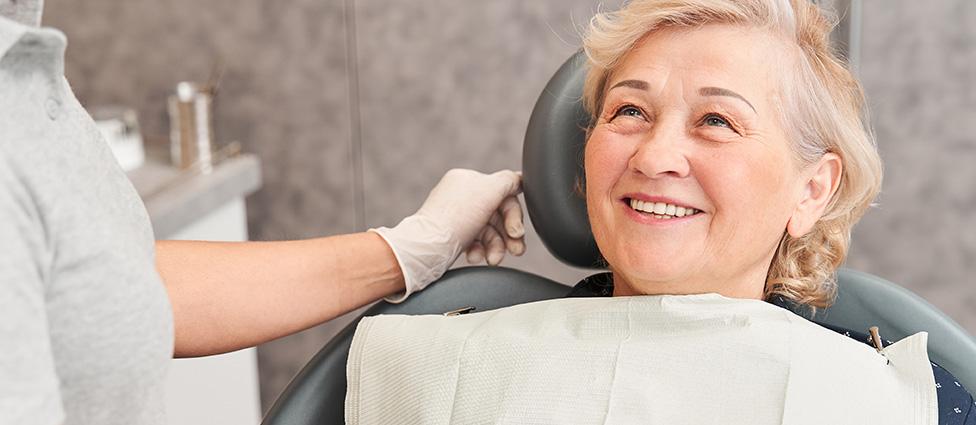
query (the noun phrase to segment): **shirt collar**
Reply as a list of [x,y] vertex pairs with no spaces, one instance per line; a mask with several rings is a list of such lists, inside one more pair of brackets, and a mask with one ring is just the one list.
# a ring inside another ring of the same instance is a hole
[[14,46],[23,36],[26,32],[39,26],[43,7],[43,0],[0,0],[0,57],[4,56],[10,48]]
[[0,15],[6,18],[20,23],[27,26],[36,27],[40,25],[44,2],[43,0],[0,0]]
[[43,0],[0,0],[0,58],[5,57],[14,48],[20,44],[24,44],[25,48],[32,50],[40,49],[49,50],[63,56],[63,51],[66,41],[63,33],[55,29],[38,27],[43,6]]
[[[39,71],[48,78],[51,90],[50,95],[56,98],[60,97],[61,90],[64,83],[63,71],[64,53],[66,42],[64,34],[55,29],[29,26],[0,14],[0,59],[4,59],[14,56],[19,56],[14,60],[0,62],[4,69],[11,67],[26,67],[34,71]],[[12,0],[0,0],[1,4]],[[18,0],[26,3],[32,0]]]
[[16,21],[9,19],[4,16],[0,16],[0,58],[4,57],[9,50],[17,43],[30,28]]

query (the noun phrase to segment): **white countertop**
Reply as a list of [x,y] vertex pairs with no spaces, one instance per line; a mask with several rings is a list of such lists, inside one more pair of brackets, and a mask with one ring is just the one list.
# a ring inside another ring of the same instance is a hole
[[151,219],[156,239],[166,239],[190,223],[232,200],[245,197],[258,189],[261,185],[260,161],[253,154],[243,154],[223,160],[214,167],[210,173],[205,174],[182,172],[177,168],[150,157],[142,166],[126,173],[142,198]]

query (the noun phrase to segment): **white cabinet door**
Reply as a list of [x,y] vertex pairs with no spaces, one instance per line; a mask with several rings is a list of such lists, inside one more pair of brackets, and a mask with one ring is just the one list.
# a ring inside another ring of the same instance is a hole
[[[169,425],[258,425],[261,419],[256,350],[251,348],[221,355],[190,359],[174,359],[171,364],[167,385],[166,405]],[[224,241],[244,241],[248,239],[245,206],[243,198],[237,198],[197,220],[173,235],[170,239]]]

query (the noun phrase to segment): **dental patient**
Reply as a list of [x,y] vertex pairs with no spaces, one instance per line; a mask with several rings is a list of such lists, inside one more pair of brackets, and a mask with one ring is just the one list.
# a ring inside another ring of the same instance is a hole
[[347,423],[492,423],[953,424],[976,424],[972,398],[946,371],[928,362],[924,332],[877,350],[847,330],[827,329],[780,307],[789,304],[818,308],[829,306],[837,290],[833,275],[846,257],[851,229],[877,195],[881,184],[881,161],[866,126],[862,87],[828,45],[831,22],[808,0],[632,0],[618,11],[595,16],[583,44],[590,62],[582,100],[591,116],[585,149],[583,187],[593,234],[610,271],[579,282],[569,297],[458,317],[384,316],[364,319],[356,333],[348,364]]

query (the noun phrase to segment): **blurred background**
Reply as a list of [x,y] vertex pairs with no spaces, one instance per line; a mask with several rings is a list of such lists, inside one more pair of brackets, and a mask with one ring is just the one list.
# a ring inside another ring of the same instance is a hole
[[[259,163],[260,185],[246,189],[246,235],[255,240],[295,239],[352,232],[394,223],[415,211],[442,174],[451,167],[464,167],[486,171],[520,167],[522,138],[533,104],[553,71],[580,46],[579,31],[596,10],[617,8],[620,0],[498,0],[477,2],[453,0],[295,0],[283,3],[261,0],[46,0],[44,25],[61,29],[68,37],[66,74],[78,98],[89,109],[118,105],[136,110],[151,163],[153,143],[166,142],[170,129],[166,101],[180,81],[207,82],[218,68],[223,70],[213,108],[214,135],[217,143],[239,142]],[[976,3],[968,0],[867,0],[825,3],[849,18],[837,36],[847,46],[867,94],[886,174],[879,205],[857,226],[848,265],[904,285],[946,312],[972,333],[976,332],[976,284],[976,225],[970,222],[976,207],[976,83]],[[242,398],[219,399],[226,390],[202,378],[174,384],[175,392],[205,389],[193,397],[210,408],[170,407],[175,423],[255,423],[308,358],[349,321],[348,317],[256,348],[256,373],[253,358],[220,379],[246,393]],[[529,230],[527,255],[503,263],[571,284],[593,271],[570,268],[553,259]],[[245,412],[233,421],[224,410]]]

